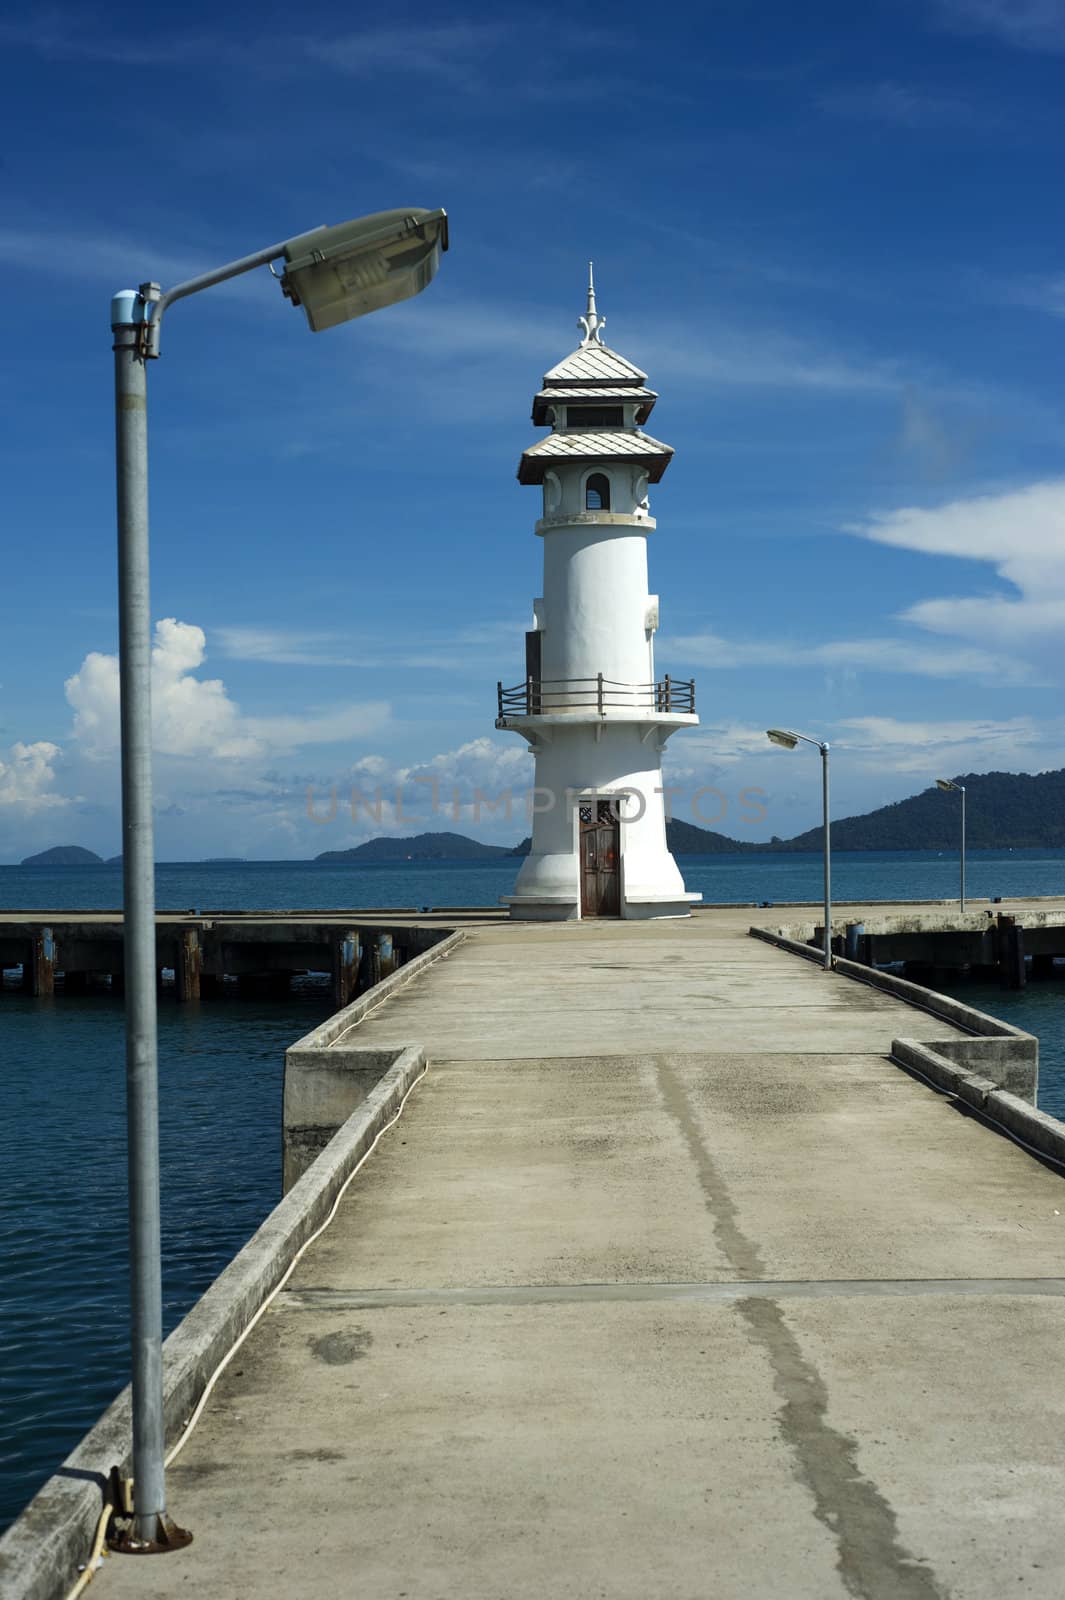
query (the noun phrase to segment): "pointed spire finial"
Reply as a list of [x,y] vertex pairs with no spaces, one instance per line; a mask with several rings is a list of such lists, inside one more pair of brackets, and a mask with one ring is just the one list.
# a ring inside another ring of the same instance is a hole
[[585,315],[578,318],[578,326],[583,332],[582,347],[593,343],[603,344],[602,331],[606,319],[598,316],[596,309],[594,278],[594,264],[590,260],[587,299],[587,310]]

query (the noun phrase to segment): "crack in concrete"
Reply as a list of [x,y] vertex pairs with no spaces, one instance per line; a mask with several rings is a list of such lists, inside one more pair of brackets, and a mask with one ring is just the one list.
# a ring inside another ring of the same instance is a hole
[[[857,1440],[831,1427],[827,1420],[828,1393],[819,1371],[804,1354],[779,1305],[773,1297],[751,1295],[735,1303],[754,1340],[764,1351],[773,1372],[774,1386],[782,1402],[779,1418],[780,1435],[791,1452],[794,1475],[812,1494],[815,1515],[836,1540],[838,1572],[848,1592],[859,1600],[946,1600],[947,1593],[930,1570],[900,1544],[894,1508],[857,1466]],[[718,1245],[736,1272],[750,1278],[765,1278],[765,1270],[757,1247],[742,1231],[733,1199],[705,1144],[685,1086],[664,1057],[656,1061],[659,1090],[666,1110],[676,1123],[695,1166]]]
[[281,1293],[274,1309],[346,1311],[440,1306],[510,1306],[582,1303],[693,1301],[715,1304],[734,1303],[752,1298],[795,1299],[951,1297],[1026,1296],[1065,1298],[1065,1278],[968,1278],[964,1279],[926,1279],[760,1280],[726,1279],[711,1281],[622,1280],[613,1282],[501,1284],[345,1289],[310,1286]]

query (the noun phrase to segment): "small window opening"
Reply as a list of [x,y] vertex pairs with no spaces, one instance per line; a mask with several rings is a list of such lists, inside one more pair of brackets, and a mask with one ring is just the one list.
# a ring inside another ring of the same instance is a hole
[[608,478],[603,474],[593,474],[587,479],[585,494],[587,510],[610,510],[610,486]]
[[567,409],[567,425],[570,430],[582,428],[597,429],[620,428],[624,426],[624,414],[622,406],[576,406],[570,405]]

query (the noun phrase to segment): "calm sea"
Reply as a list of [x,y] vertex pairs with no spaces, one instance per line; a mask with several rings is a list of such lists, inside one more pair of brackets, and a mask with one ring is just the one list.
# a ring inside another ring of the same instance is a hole
[[[103,994],[35,1001],[9,991],[0,998],[0,1057],[5,1095],[0,1196],[0,1528],[6,1526],[123,1385],[127,1377],[124,1063],[121,1003]],[[328,994],[312,989],[279,1001],[252,1001],[228,997],[180,1008],[164,995],[160,1008],[165,1323],[168,1332],[258,1225],[280,1194],[280,1095],[284,1048],[329,1012]],[[157,902],[164,909],[313,909],[495,905],[512,888],[519,861],[412,863],[369,867],[286,862],[163,864],[157,870]],[[718,902],[817,900],[821,891],[819,856],[746,855],[682,860],[687,886]],[[839,854],[834,859],[834,889],[839,900],[946,898],[957,892],[957,859],[930,853]],[[1012,994],[967,983],[963,992],[973,1002],[1041,1035],[1041,1105],[1065,1116],[1065,985],[1062,979]],[[122,901],[118,867],[58,868],[0,867],[0,909],[116,909]],[[1065,851],[972,852],[967,883],[973,896],[1065,895]]]

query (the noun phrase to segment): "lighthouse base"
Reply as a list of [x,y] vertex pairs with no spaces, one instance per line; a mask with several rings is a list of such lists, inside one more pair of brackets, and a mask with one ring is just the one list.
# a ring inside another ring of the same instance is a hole
[[[582,914],[578,898],[558,899],[516,894],[501,897],[500,903],[508,907],[512,920],[539,921],[603,920],[599,916]],[[690,917],[692,905],[702,901],[702,894],[685,893],[679,896],[624,901],[619,914],[620,920],[641,920]]]
[[646,720],[597,719],[553,717],[542,729],[535,718],[526,719],[536,737],[535,801],[530,853],[521,867],[513,893],[503,900],[513,919],[543,921],[619,918],[624,920],[686,917],[701,895],[688,893],[667,843],[661,756],[666,728]]
[[542,899],[532,895],[500,896],[500,903],[508,907],[510,916],[514,920],[546,922],[580,920],[580,909],[578,899]]

